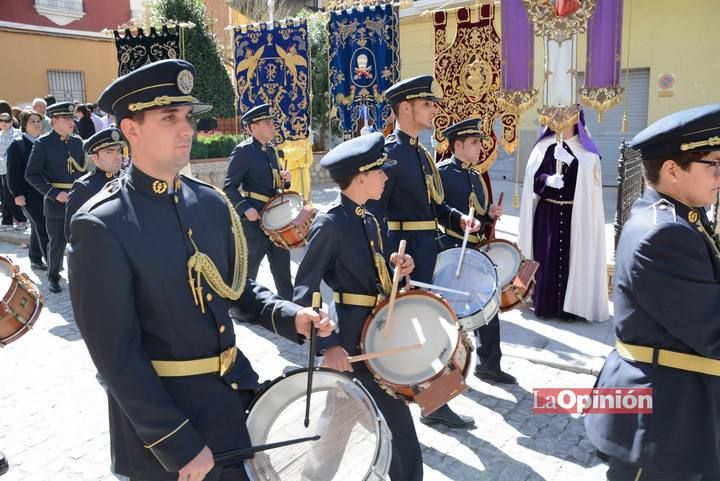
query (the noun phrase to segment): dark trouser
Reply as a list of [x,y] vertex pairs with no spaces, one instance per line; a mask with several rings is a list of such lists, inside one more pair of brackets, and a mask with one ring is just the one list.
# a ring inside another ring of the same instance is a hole
[[41,263],[43,256],[47,262],[49,257],[47,252],[49,241],[46,225],[46,220],[43,211],[42,199],[26,196],[26,204],[23,209],[31,223],[31,233],[29,251],[29,257],[32,262]]
[[474,330],[477,346],[477,366],[485,370],[500,371],[500,362],[502,354],[500,346],[500,327],[497,313],[492,320],[487,324]]
[[60,272],[62,269],[64,255],[67,243],[64,231],[64,219],[60,218],[46,218],[46,226],[49,239],[48,256],[48,278],[50,282],[59,282],[60,278]]
[[610,481],[720,481],[720,475],[709,475],[682,473],[672,473],[656,471],[631,465],[614,457],[610,457],[609,464],[609,468],[607,472],[607,480]]
[[248,278],[256,279],[262,259],[267,255],[271,271],[276,287],[278,294],[285,299],[293,299],[293,288],[290,271],[290,252],[274,245],[260,227],[259,221],[253,222],[242,219],[243,230],[247,240],[248,250]]
[[15,204],[14,197],[7,185],[7,175],[0,175],[0,194],[2,202],[2,225],[13,225],[13,218],[18,222],[24,222],[27,220],[21,208]]

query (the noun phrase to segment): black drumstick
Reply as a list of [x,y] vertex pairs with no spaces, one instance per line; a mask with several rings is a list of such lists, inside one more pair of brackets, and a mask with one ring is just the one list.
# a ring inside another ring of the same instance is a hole
[[310,441],[316,441],[320,439],[321,435],[314,435],[316,436],[298,438],[272,443],[222,452],[214,455],[214,461],[216,465],[224,465],[236,463],[238,458],[246,458],[258,452],[302,443]]
[[[309,350],[308,370],[308,374],[306,398],[306,406],[304,424],[305,428],[309,427],[310,406],[312,387],[312,380],[314,368],[314,362],[317,331],[314,325],[311,325],[311,330]],[[312,298],[312,307],[318,314],[321,306],[321,296],[319,292],[314,292]]]

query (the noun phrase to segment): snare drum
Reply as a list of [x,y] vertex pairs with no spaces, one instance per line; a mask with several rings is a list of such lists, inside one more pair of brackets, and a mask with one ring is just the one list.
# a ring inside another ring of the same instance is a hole
[[498,312],[500,305],[500,292],[498,288],[498,277],[495,267],[489,257],[476,250],[466,249],[459,278],[455,276],[462,248],[452,248],[440,252],[437,258],[433,278],[433,284],[440,286],[470,293],[470,296],[445,292],[441,293],[454,310],[464,331],[469,332],[489,323]]
[[333,370],[316,368],[313,373],[309,427],[304,428],[307,380],[307,369],[299,369],[286,374],[270,383],[253,401],[248,409],[246,423],[252,445],[259,445],[303,437],[321,435],[320,440],[259,452],[243,463],[249,480],[298,481],[384,481],[388,473],[392,454],[391,435],[384,418],[369,394],[359,382]]
[[0,305],[0,346],[4,346],[18,339],[29,331],[36,322],[44,303],[44,298],[37,288],[27,275],[19,271],[19,267],[6,257],[0,255],[0,295],[3,295]]
[[305,204],[303,197],[298,192],[286,191],[273,197],[260,211],[260,224],[262,229],[274,244],[281,248],[288,249],[304,246],[307,242],[307,238],[315,213],[311,207]]
[[524,301],[535,282],[534,276],[539,264],[534,260],[524,259],[516,244],[502,239],[495,239],[481,243],[478,249],[485,254],[493,261],[497,269],[499,283],[502,287],[501,310],[505,311]]
[[396,296],[392,319],[387,338],[383,332],[387,319],[389,297],[377,305],[365,323],[361,336],[361,349],[365,354],[420,343],[422,348],[364,361],[380,385],[393,396],[419,405],[424,416],[430,414],[453,398],[464,392],[468,387],[465,383],[471,364],[472,344],[462,330],[453,310],[445,300],[433,293],[420,290],[400,291]]

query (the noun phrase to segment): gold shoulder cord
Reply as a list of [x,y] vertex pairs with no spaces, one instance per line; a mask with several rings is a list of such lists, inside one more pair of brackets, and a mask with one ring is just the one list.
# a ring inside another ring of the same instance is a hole
[[474,207],[474,212],[481,216],[485,214],[486,213],[486,209],[481,206],[475,192],[473,191],[472,190],[469,196],[469,207]]
[[[370,241],[376,271],[382,292],[380,293],[385,297],[390,294],[392,287],[392,280],[388,270],[384,256],[374,248],[374,242]],[[379,243],[380,251],[384,251],[383,242],[378,222],[373,215],[372,219],[376,227],[377,237]]]
[[429,200],[430,202],[430,199],[437,204],[441,204],[444,200],[444,188],[436,164],[425,147],[421,146],[428,160],[432,172],[431,175],[426,175],[425,177]]
[[[216,192],[221,194],[228,208],[231,221],[231,228],[234,240],[235,258],[232,285],[228,286],[224,281],[216,266],[210,257],[200,251],[192,238],[192,229],[188,230],[188,235],[196,251],[188,260],[188,280],[193,296],[195,304],[199,306],[203,314],[205,313],[204,300],[202,293],[201,277],[204,277],[209,286],[220,296],[226,299],[235,300],[239,299],[244,290],[247,274],[247,245],[239,217],[225,193],[215,187]],[[192,278],[194,272],[196,279]]]

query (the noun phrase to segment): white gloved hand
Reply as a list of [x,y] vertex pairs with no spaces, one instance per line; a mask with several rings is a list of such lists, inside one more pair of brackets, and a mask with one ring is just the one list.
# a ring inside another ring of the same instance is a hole
[[561,144],[556,144],[554,151],[554,156],[556,160],[560,160],[564,163],[568,165],[574,160],[574,156],[564,149]]
[[546,179],[546,186],[551,187],[557,189],[561,189],[564,187],[564,183],[563,176],[559,174],[553,174],[555,175],[548,176]]

